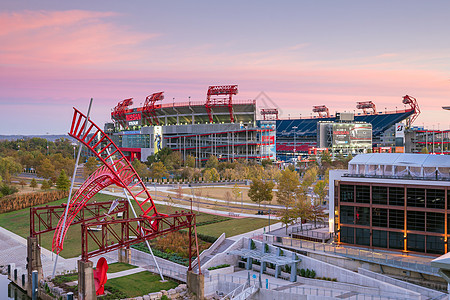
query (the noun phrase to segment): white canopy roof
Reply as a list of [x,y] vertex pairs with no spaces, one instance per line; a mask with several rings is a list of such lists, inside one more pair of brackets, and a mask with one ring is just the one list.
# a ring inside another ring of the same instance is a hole
[[373,153],[369,154],[360,154],[354,157],[349,163],[349,165],[389,165],[398,166],[421,167],[429,167],[450,168],[450,156],[446,155],[420,154],[404,153]]

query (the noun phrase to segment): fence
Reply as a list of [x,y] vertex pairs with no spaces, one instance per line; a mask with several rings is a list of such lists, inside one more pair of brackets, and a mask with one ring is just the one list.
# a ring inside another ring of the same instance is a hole
[[[272,290],[281,292],[286,293],[304,295],[318,296],[348,299],[357,300],[385,300],[404,299],[404,295],[397,297],[391,297],[375,295],[357,293],[355,292],[341,291],[333,289],[328,289],[321,287],[305,287],[290,285],[281,285],[267,281],[262,283],[261,281],[262,289]],[[245,286],[248,280],[247,278],[239,277],[227,274],[218,274],[210,277],[209,280],[225,281]],[[250,278],[250,286],[258,287],[260,285],[259,278]]]
[[285,237],[280,237],[268,235],[265,235],[265,241],[269,243],[276,243],[290,247],[324,252],[351,258],[384,265],[408,270],[412,271],[436,276],[438,273],[438,268],[432,267],[430,262],[418,261],[410,258],[406,258],[399,256],[395,256],[384,253],[346,247],[340,247],[340,246],[314,242],[294,239]]
[[292,237],[297,238],[309,238],[321,240],[322,242],[326,242],[328,240],[332,238],[332,233],[325,232],[321,232],[313,231],[313,229],[318,229],[328,227],[328,225],[320,224],[317,226],[315,226],[311,224],[305,224],[305,225],[293,227],[291,231]]

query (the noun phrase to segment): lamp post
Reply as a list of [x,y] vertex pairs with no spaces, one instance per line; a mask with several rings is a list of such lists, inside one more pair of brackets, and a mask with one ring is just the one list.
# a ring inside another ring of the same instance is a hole
[[241,213],[243,213],[243,193],[244,192],[240,191],[241,197]]
[[268,219],[269,225],[268,224],[269,228],[268,232],[270,232],[270,217],[271,211],[269,207],[268,215]]

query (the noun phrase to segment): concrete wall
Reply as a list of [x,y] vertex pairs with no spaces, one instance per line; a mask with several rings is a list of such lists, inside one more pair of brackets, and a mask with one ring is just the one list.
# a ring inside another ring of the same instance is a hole
[[380,290],[380,295],[390,296],[395,296],[400,295],[400,297],[405,297],[409,299],[419,299],[419,294],[404,288],[398,287],[388,283],[360,274],[354,272],[325,262],[320,261],[310,257],[299,255],[302,260],[298,267],[300,269],[313,269],[316,273],[316,277],[325,277],[336,278],[339,283],[355,284],[356,285],[376,288]]
[[206,297],[214,295],[217,295],[216,291],[220,291],[223,295],[221,296],[223,296],[229,293],[240,286],[241,284],[229,282],[224,280],[219,280],[220,276],[215,276],[211,277],[205,278],[204,287],[204,294]]
[[233,244],[223,252],[218,254],[212,258],[202,266],[202,272],[210,267],[215,266],[222,264],[229,264],[233,266],[236,266],[239,259],[237,256],[233,255],[229,255],[226,253],[232,250],[239,249],[240,249],[246,246],[245,241],[244,243],[244,238],[241,238]]
[[[206,249],[200,253],[199,258],[200,256],[200,262],[204,257],[208,256],[219,247],[222,242],[226,239],[226,237],[225,233],[222,233],[222,235],[207,249]],[[193,265],[196,265],[198,258],[197,258],[193,261]]]
[[294,294],[283,292],[271,290],[262,289],[258,289],[260,290],[248,299],[251,300],[272,300],[276,299],[291,300],[332,300],[337,298],[332,297],[320,296],[304,295]]
[[400,280],[381,274],[377,273],[361,268],[359,268],[358,271],[360,274],[371,277],[384,282],[390,283],[421,294],[431,298],[442,296],[447,294],[441,292],[424,287],[410,283]]
[[204,285],[205,281],[203,275],[196,274],[190,271],[188,272],[187,273],[187,283],[188,291],[195,295],[195,299],[199,299],[200,300],[204,299],[204,293],[205,289]]

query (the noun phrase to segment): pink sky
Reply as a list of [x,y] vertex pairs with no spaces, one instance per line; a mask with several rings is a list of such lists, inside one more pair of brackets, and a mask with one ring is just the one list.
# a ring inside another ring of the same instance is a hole
[[0,134],[24,134],[67,133],[73,106],[86,110],[89,98],[94,97],[93,119],[100,125],[109,120],[109,112],[121,100],[132,96],[137,104],[143,102],[146,96],[157,91],[165,90],[166,102],[185,101],[190,95],[193,100],[204,101],[208,85],[221,84],[239,84],[239,99],[254,99],[261,91],[265,92],[283,113],[282,117],[293,116],[309,116],[313,105],[327,105],[331,111],[354,111],[356,101],[373,100],[380,111],[402,109],[401,97],[407,94],[418,99],[423,113],[415,124],[444,129],[450,128],[449,114],[440,107],[450,104],[449,57],[450,43],[448,37],[449,20],[443,15],[450,7],[445,1],[437,2],[424,13],[420,2],[408,1],[409,7],[393,7],[387,12],[386,7],[349,1],[339,5],[333,2],[320,6],[301,1],[289,2],[279,5],[270,2],[228,3],[235,8],[233,19],[220,10],[219,3],[210,5],[200,1],[189,8],[182,2],[177,2],[179,7],[175,10],[165,4],[152,4],[139,0],[133,8],[120,3],[100,1],[94,5],[83,1],[76,5],[43,1],[31,7],[21,2],[9,1],[0,4]]

